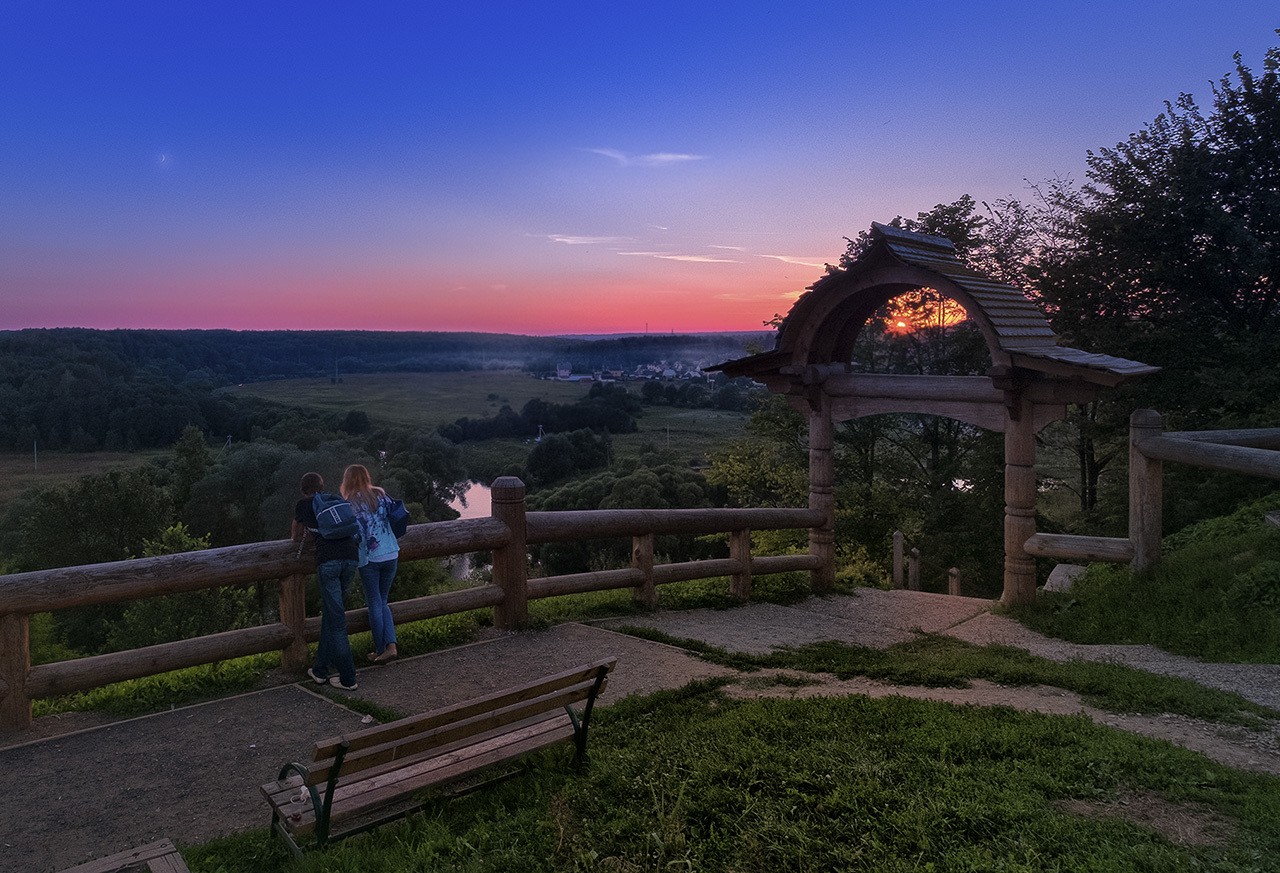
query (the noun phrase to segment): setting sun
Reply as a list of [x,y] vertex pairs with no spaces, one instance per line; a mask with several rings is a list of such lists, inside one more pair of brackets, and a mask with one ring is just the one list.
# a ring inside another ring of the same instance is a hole
[[888,302],[882,310],[885,328],[890,333],[904,335],[920,329],[954,327],[967,319],[967,313],[962,305],[931,288],[921,288],[901,294]]

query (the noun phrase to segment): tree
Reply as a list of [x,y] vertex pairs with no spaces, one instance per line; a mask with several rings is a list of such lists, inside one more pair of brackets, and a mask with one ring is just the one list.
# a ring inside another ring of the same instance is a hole
[[[259,618],[252,590],[242,586],[225,586],[135,601],[125,607],[121,616],[109,626],[105,648],[109,651],[127,650],[176,640],[193,638],[255,624]],[[209,549],[208,538],[193,537],[185,525],[179,523],[164,529],[157,538],[145,540],[142,557],[148,557]]]
[[207,474],[213,462],[202,432],[197,426],[188,425],[173,448],[174,459],[171,466],[170,493],[174,506],[180,508],[185,506],[190,497],[192,486]]
[[1164,113],[1122,143],[1088,154],[1088,181],[1078,193],[1059,191],[1054,201],[1071,213],[1075,226],[1060,251],[1045,251],[1037,283],[1060,334],[1164,367],[1164,372],[1144,385],[1143,399],[1193,426],[1225,419],[1243,421],[1256,411],[1261,397],[1275,397],[1280,381],[1273,369],[1254,365],[1278,351],[1280,328],[1280,48],[1272,47],[1265,56],[1263,74],[1255,75],[1236,54],[1234,71],[1216,83],[1208,112],[1187,93],[1167,105]]

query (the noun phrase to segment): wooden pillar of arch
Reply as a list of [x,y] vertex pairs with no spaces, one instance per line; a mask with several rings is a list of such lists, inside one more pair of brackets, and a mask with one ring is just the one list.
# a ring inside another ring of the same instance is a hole
[[820,566],[812,571],[811,586],[815,594],[833,591],[835,574],[834,523],[835,498],[834,491],[835,470],[833,453],[834,441],[834,426],[831,399],[826,392],[820,391],[810,400],[809,423],[809,508],[821,511],[825,518],[822,526],[810,530],[810,554],[820,559]]
[[1005,473],[1004,566],[1002,604],[1028,603],[1034,601],[1036,590],[1036,568],[1034,558],[1025,551],[1024,544],[1036,532],[1035,515],[1036,487],[1035,462],[1035,417],[1032,404],[1020,399],[1010,406],[1005,432]]

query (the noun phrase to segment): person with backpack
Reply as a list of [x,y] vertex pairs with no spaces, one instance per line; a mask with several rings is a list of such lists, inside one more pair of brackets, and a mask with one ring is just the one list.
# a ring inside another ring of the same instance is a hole
[[383,489],[373,484],[366,466],[356,464],[346,467],[339,493],[354,507],[362,536],[359,572],[367,606],[374,647],[368,658],[373,663],[386,664],[398,657],[395,627],[388,600],[390,589],[398,567],[399,546],[395,530],[395,503],[403,511],[403,504],[390,498]]
[[310,471],[301,478],[301,498],[296,502],[291,538],[300,545],[308,532],[314,536],[318,583],[321,597],[321,633],[315,661],[306,673],[317,684],[328,684],[345,691],[354,691],[357,687],[354,663],[347,634],[345,614],[345,593],[356,571],[359,555],[359,526],[352,506],[339,496],[325,492],[323,476]]

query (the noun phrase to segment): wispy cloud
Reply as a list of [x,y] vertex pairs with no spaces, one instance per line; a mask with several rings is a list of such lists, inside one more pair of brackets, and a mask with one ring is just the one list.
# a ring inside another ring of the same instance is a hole
[[649,257],[685,262],[702,263],[741,263],[738,260],[712,257],[703,255],[693,255],[646,251],[621,251],[619,255]]
[[617,162],[619,166],[661,167],[705,159],[705,156],[685,153],[661,152],[645,154],[629,154],[619,150],[606,148],[584,148],[585,151],[607,157]]
[[774,259],[785,263],[810,267],[819,268],[825,267],[825,262],[821,261],[816,261],[810,258],[805,258],[783,255],[763,254],[758,257]]
[[722,245],[708,245],[708,248],[745,252],[745,248],[740,246]]
[[613,245],[636,242],[633,238],[627,237],[549,234],[545,237],[553,242],[570,245]]

